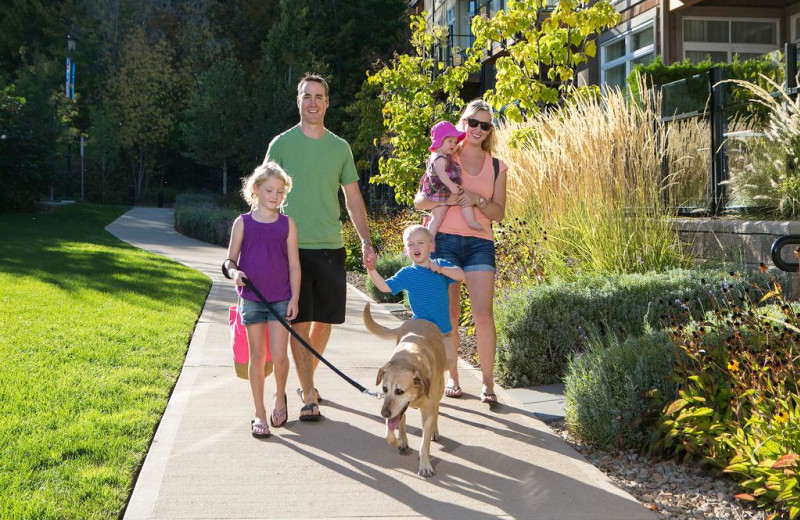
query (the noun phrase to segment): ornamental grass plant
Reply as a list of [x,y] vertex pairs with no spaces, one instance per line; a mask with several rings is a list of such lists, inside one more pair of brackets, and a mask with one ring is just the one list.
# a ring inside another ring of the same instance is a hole
[[[547,234],[539,236],[544,262],[541,272],[546,280],[555,277],[573,279],[578,273],[638,273],[688,266],[690,262],[674,229],[667,218],[674,212],[664,191],[673,178],[662,179],[662,160],[667,154],[666,130],[652,104],[630,103],[621,92],[612,90],[600,98],[580,98],[556,110],[532,114],[524,124],[526,139],[511,144],[517,125],[507,124],[498,128],[498,155],[509,165],[506,218],[518,218]],[[685,172],[677,162],[672,178]]]
[[748,133],[733,142],[735,153],[729,181],[735,204],[762,208],[773,216],[781,218],[797,218],[800,214],[800,175],[798,169],[800,158],[800,98],[793,98],[779,85],[768,80],[771,90],[777,93],[775,97],[766,88],[746,81],[730,80],[732,84],[750,93],[753,98],[753,102],[766,108],[767,113],[765,122],[753,126],[754,131]]

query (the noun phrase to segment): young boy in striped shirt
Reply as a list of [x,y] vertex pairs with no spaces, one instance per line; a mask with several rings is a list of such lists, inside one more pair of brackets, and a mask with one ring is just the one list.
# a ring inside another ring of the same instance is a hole
[[[386,280],[373,268],[368,270],[369,275],[377,288],[383,292],[397,294],[405,289],[412,314],[412,318],[428,320],[437,325],[444,336],[452,332],[452,327],[449,314],[449,303],[448,286],[453,283],[465,280],[464,270],[443,259],[431,259],[430,255],[433,250],[433,239],[428,229],[420,225],[413,225],[406,228],[403,234],[404,250],[407,256],[412,260],[413,264],[402,268],[393,276]],[[448,354],[448,364],[452,361]]]

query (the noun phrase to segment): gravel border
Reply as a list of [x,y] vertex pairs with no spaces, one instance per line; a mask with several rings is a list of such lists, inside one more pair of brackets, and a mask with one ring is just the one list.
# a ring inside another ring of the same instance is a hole
[[[549,422],[548,427],[605,474],[618,486],[636,498],[642,505],[655,513],[660,519],[679,520],[765,520],[767,516],[765,512],[750,508],[733,498],[740,491],[737,483],[724,475],[719,478],[697,466],[676,463],[670,460],[654,460],[631,451],[611,453],[582,444],[579,440],[572,437],[566,429],[563,421]],[[459,357],[475,367],[479,367],[474,336],[469,335],[465,327],[459,327],[460,342]],[[367,296],[365,273],[347,272],[347,281]],[[401,320],[411,319],[409,311],[397,311],[392,313]]]

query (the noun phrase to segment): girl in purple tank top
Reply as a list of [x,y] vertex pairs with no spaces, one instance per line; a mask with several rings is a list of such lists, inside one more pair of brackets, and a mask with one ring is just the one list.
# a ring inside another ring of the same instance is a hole
[[293,220],[280,212],[286,195],[292,187],[292,180],[275,162],[268,162],[259,166],[243,181],[242,196],[251,205],[251,211],[238,217],[233,224],[226,263],[229,275],[235,282],[240,299],[239,310],[247,332],[249,351],[248,375],[255,406],[255,417],[251,422],[251,434],[255,437],[269,437],[270,433],[264,401],[267,334],[274,367],[276,390],[269,422],[276,429],[287,422],[287,400],[285,392],[289,369],[287,353],[289,333],[259,300],[257,296],[244,285],[243,278],[247,278],[271,305],[274,310],[290,320],[297,316],[300,281],[300,268],[296,226]]

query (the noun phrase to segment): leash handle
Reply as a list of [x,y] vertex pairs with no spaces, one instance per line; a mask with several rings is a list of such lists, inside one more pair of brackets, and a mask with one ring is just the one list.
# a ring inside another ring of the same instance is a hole
[[[303,347],[332,370],[338,375],[362,393],[378,397],[376,392],[371,392],[338,369],[315,350],[295,331],[284,317],[275,312],[271,305],[249,279],[243,277],[242,280],[247,288],[253,292],[265,306],[268,310],[289,332],[294,338],[298,340]],[[223,274],[227,279],[232,279],[224,265],[229,261],[236,265],[235,261],[226,258],[222,265]]]

